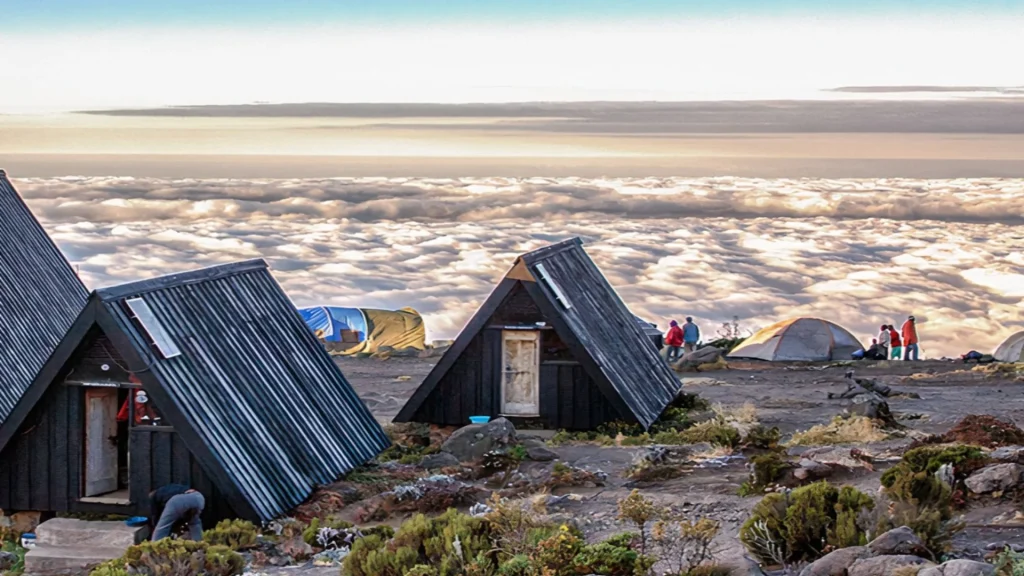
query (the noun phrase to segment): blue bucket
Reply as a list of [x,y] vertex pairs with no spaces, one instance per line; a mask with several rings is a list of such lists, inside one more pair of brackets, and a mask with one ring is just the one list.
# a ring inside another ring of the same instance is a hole
[[490,418],[489,416],[470,416],[469,418],[472,424],[484,424],[489,422]]

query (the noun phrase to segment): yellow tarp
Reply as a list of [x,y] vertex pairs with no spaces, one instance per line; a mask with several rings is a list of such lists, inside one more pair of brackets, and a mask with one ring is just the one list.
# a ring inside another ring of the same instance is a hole
[[367,336],[366,340],[355,346],[346,350],[341,354],[348,355],[367,353],[376,353],[382,347],[389,347],[396,350],[413,349],[422,350],[426,348],[425,326],[422,318],[418,312],[411,308],[404,308],[396,311],[363,309],[367,323]]

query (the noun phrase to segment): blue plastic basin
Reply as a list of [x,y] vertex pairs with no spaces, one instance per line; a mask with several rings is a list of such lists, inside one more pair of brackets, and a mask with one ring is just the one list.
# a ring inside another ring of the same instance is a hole
[[146,525],[148,522],[148,517],[136,516],[125,520],[125,524],[131,527],[136,527]]
[[470,416],[471,423],[478,424],[484,424],[489,422],[490,418],[489,416]]

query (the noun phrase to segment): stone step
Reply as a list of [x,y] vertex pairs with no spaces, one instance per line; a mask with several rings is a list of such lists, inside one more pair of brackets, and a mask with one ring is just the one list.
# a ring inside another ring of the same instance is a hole
[[38,545],[34,548],[28,551],[25,557],[25,576],[87,576],[90,570],[101,563],[118,558],[124,554],[126,548],[93,545],[81,546],[51,546]]
[[37,544],[48,546],[93,546],[126,548],[142,540],[145,527],[130,527],[122,522],[106,521],[89,521],[67,518],[54,518],[39,525],[35,531]]

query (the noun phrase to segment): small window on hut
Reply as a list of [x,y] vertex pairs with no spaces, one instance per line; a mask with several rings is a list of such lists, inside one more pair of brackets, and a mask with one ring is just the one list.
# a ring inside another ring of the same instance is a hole
[[574,356],[569,348],[554,330],[546,330],[542,332],[541,353],[541,362],[549,362],[574,361]]

